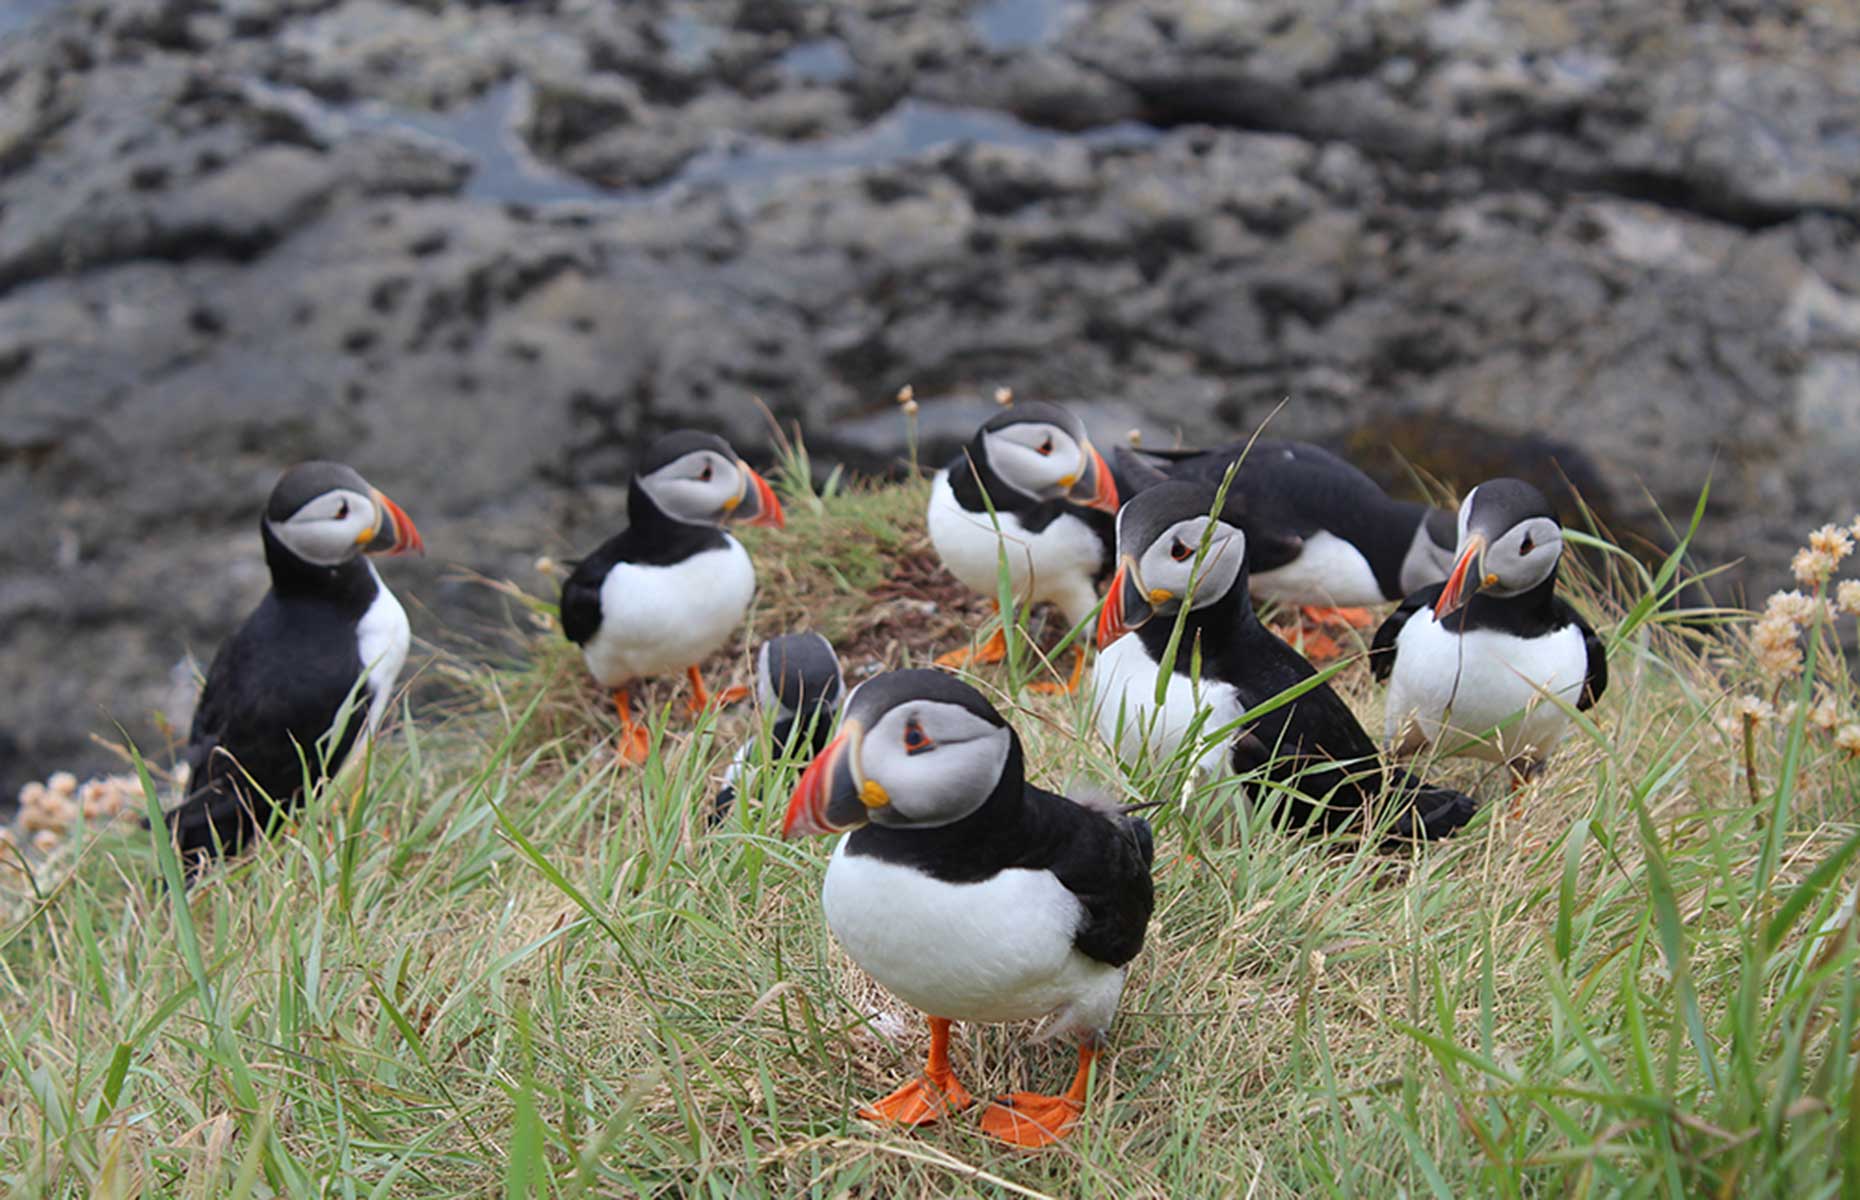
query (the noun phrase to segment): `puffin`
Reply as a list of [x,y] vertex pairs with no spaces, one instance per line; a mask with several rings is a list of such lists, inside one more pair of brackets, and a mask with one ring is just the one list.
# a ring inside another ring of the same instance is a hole
[[789,805],[782,836],[841,834],[826,871],[821,896],[828,927],[854,960],[884,987],[928,1016],[932,1042],[923,1075],[857,1111],[867,1121],[915,1126],[967,1108],[973,1099],[954,1074],[947,1050],[954,1021],[1005,1022],[1050,1018],[1043,1035],[1074,1037],[1079,1045],[1078,1070],[1066,1091],[1055,1096],[1019,1091],[989,1104],[980,1119],[984,1132],[1015,1145],[1037,1148],[1067,1137],[1082,1116],[1091,1066],[1112,1021],[1131,960],[1140,952],[1153,907],[1152,838],[1148,823],[1119,809],[1091,806],[1028,784],[1017,733],[977,690],[937,670],[891,671],[860,684],[847,699],[837,735],[804,771]]
[[777,636],[766,641],[756,653],[755,690],[761,710],[774,714],[766,758],[752,759],[758,741],[751,737],[740,746],[727,769],[710,820],[713,825],[726,818],[739,792],[756,793],[755,761],[772,763],[787,759],[811,760],[829,741],[838,707],[843,697],[843,678],[840,664],[831,644],[819,633],[805,632]]
[[[1015,403],[984,422],[953,461],[934,475],[927,513],[928,532],[941,562],[960,583],[984,596],[997,597],[999,561],[1004,550],[1016,604],[1053,603],[1074,628],[1082,628],[1098,603],[1098,586],[1108,572],[1112,555],[1118,491],[1109,466],[1090,442],[1082,422],[1066,408],[1048,402]],[[935,665],[950,668],[1000,661],[1005,653],[1005,637],[999,629],[980,649],[961,649],[939,656]],[[1071,692],[1082,679],[1086,639],[1079,637],[1071,673],[1066,683],[1035,682],[1034,690]]]
[[385,717],[410,645],[409,622],[402,607],[365,555],[423,554],[425,545],[415,525],[401,508],[346,464],[309,460],[286,469],[271,492],[258,523],[272,587],[214,656],[195,712],[183,760],[188,768],[186,793],[166,817],[173,843],[193,874],[219,853],[235,853],[269,827],[273,815],[295,807],[305,790],[337,772],[358,740],[372,737]]
[[[713,701],[697,664],[723,646],[747,614],[757,583],[753,564],[743,545],[722,527],[726,522],[783,528],[784,513],[772,487],[717,435],[686,429],[660,437],[648,447],[628,487],[628,526],[580,561],[563,585],[559,610],[564,636],[579,648],[596,683],[609,692],[621,725],[618,752],[621,762],[638,764],[648,756],[648,730],[633,720],[628,689],[638,680],[684,669],[691,688],[687,709],[695,716]],[[717,703],[732,703],[748,693],[739,685],[716,695]]]
[[[1372,623],[1366,608],[1397,602],[1419,588],[1445,580],[1452,563],[1456,537],[1454,511],[1391,498],[1374,480],[1348,461],[1323,447],[1300,441],[1261,439],[1204,450],[1141,451],[1120,446],[1114,452],[1117,483],[1125,498],[1170,478],[1220,484],[1234,463],[1240,463],[1228,494],[1241,506],[1248,543],[1251,592],[1256,599],[1298,607],[1311,627],[1335,623],[1365,629]],[[1325,656],[1341,653],[1333,639],[1315,632],[1305,638],[1308,651]]]
[[1555,593],[1563,543],[1561,527],[1544,493],[1522,480],[1503,478],[1483,482],[1467,494],[1458,511],[1456,561],[1445,582],[1415,591],[1378,627],[1369,658],[1375,677],[1388,683],[1385,735],[1393,755],[1407,758],[1427,748],[1509,764],[1518,785],[1530,778],[1569,729],[1568,705],[1581,712],[1593,706],[1607,688],[1607,665],[1604,644],[1572,606]]
[[[1148,753],[1160,759],[1173,755],[1199,715],[1202,736],[1215,735],[1249,711],[1316,674],[1310,663],[1260,622],[1248,598],[1248,538],[1227,507],[1216,513],[1217,488],[1202,482],[1168,481],[1139,492],[1117,516],[1118,562],[1098,623],[1093,709],[1097,730],[1127,764]],[[1452,833],[1475,814],[1476,800],[1457,791],[1424,783],[1404,770],[1382,771],[1374,742],[1328,684],[1319,684],[1293,701],[1261,716],[1253,725],[1210,740],[1194,765],[1213,776],[1258,770],[1289,797],[1292,821],[1338,828],[1388,791],[1403,805],[1390,830],[1391,838],[1437,838]],[[1158,677],[1178,619],[1183,627],[1160,709],[1155,703]]]

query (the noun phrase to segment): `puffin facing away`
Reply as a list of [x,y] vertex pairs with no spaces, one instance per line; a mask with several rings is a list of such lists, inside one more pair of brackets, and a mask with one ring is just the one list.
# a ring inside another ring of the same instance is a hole
[[[1316,674],[1309,663],[1259,621],[1248,598],[1247,537],[1227,511],[1214,518],[1217,489],[1205,483],[1170,481],[1141,492],[1124,506],[1117,518],[1119,563],[1099,619],[1094,711],[1099,732],[1127,763],[1147,750],[1162,758],[1174,753],[1197,714],[1206,709],[1202,734],[1213,734],[1256,707]],[[1374,744],[1345,703],[1324,683],[1207,747],[1197,765],[1214,774],[1262,769],[1266,779],[1287,789],[1294,821],[1302,824],[1317,816],[1326,827],[1342,826],[1391,787],[1404,805],[1390,836],[1440,838],[1464,824],[1476,810],[1475,799],[1397,771],[1385,779]],[[1184,602],[1190,606],[1160,709],[1153,699],[1167,646]]]
[[1151,831],[1142,819],[1089,807],[1025,783],[1021,745],[1015,732],[977,691],[932,669],[882,674],[856,688],[848,699],[838,735],[807,768],[793,796],[782,835],[844,833],[828,865],[822,895],[828,926],[855,961],[889,991],[929,1015],[932,1040],[924,1075],[858,1111],[867,1120],[918,1126],[969,1106],[973,1099],[954,1075],[947,1053],[952,1020],[1003,1022],[1053,1017],[1045,1036],[1076,1036],[1080,1045],[1077,1074],[1062,1096],[1016,1093],[990,1104],[981,1119],[984,1132],[1020,1146],[1043,1146],[1070,1134],[1083,1111],[1091,1063],[1113,1018],[1129,963],[1141,948],[1153,907]]
[[[694,715],[712,701],[697,664],[724,645],[745,616],[755,592],[755,569],[743,545],[721,527],[725,521],[782,528],[785,518],[772,488],[717,435],[681,430],[661,437],[648,448],[628,488],[629,526],[582,560],[564,584],[559,608],[565,637],[580,647],[594,679],[611,694],[621,725],[618,752],[623,762],[642,763],[649,753],[649,733],[632,719],[628,690],[635,680],[685,669],[692,690],[687,709]],[[721,693],[716,700],[727,704],[747,694],[739,686]]]
[[352,469],[339,463],[312,460],[289,468],[274,486],[259,525],[272,586],[259,605],[214,655],[193,721],[184,760],[189,768],[187,795],[166,817],[176,848],[194,871],[214,852],[236,852],[268,825],[274,811],[289,811],[305,790],[338,771],[358,738],[371,736],[382,722],[411,641],[404,610],[362,554],[423,553],[423,540],[406,513]]
[[[844,691],[840,663],[828,639],[816,632],[776,636],[763,644],[756,657],[756,692],[760,708],[775,715],[769,735],[770,761],[792,757],[809,760],[826,747]],[[739,792],[754,795],[760,790],[751,756],[757,741],[753,736],[740,747],[726,771],[711,818],[713,824],[727,816]]]
[[[1234,462],[1241,462],[1228,494],[1242,512],[1249,541],[1249,585],[1254,598],[1302,607],[1305,619],[1314,625],[1339,622],[1361,628],[1371,624],[1364,607],[1396,602],[1419,588],[1445,579],[1452,562],[1456,529],[1453,511],[1392,499],[1373,479],[1346,460],[1314,443],[1260,438],[1204,451],[1137,451],[1119,446],[1115,452],[1119,488],[1127,499],[1147,487],[1173,478],[1219,485]],[[1328,637],[1308,637],[1306,644],[1314,653],[1333,655],[1341,651]]]
[[[998,564],[1004,550],[1013,594],[1018,605],[1052,602],[1074,628],[1084,623],[1097,603],[1097,586],[1110,567],[1118,492],[1108,466],[1090,442],[1080,419],[1059,405],[1034,402],[1007,407],[982,425],[963,452],[934,477],[927,515],[928,531],[942,563],[959,582],[984,596],[998,595]],[[1005,638],[999,629],[979,650],[955,650],[936,659],[939,667],[998,662],[1005,654]],[[1081,636],[1067,684],[1035,683],[1036,691],[1072,691],[1082,676],[1085,646]]]
[[1385,734],[1394,754],[1409,757],[1427,747],[1510,764],[1519,783],[1531,776],[1568,730],[1568,714],[1551,696],[1580,711],[1592,707],[1607,687],[1606,651],[1594,631],[1554,589],[1564,539],[1550,504],[1538,489],[1518,479],[1497,479],[1481,484],[1468,494],[1459,509],[1457,560],[1446,582],[1412,593],[1376,632],[1371,653],[1372,672],[1389,683]]

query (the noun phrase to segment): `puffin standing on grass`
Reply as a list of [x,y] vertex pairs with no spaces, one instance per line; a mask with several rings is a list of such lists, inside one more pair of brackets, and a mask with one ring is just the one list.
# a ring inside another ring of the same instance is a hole
[[[783,528],[784,514],[773,489],[717,435],[687,430],[664,435],[648,448],[628,488],[629,526],[582,560],[564,584],[559,608],[564,635],[579,647],[595,680],[611,694],[621,725],[618,753],[623,762],[642,763],[650,751],[647,729],[633,721],[628,690],[636,680],[685,669],[692,690],[687,707],[694,716],[712,701],[697,664],[723,646],[747,614],[757,584],[754,567],[743,545],[721,527],[725,521]],[[748,694],[738,685],[714,698],[728,704]]]
[[261,515],[260,530],[273,586],[259,605],[214,655],[195,714],[184,759],[189,769],[187,795],[166,817],[176,847],[194,871],[214,852],[235,852],[268,826],[274,812],[293,808],[306,788],[337,772],[358,739],[372,736],[385,715],[411,640],[406,613],[363,554],[423,553],[420,532],[401,508],[345,464],[313,460],[289,468],[277,482]]
[[[769,734],[769,762],[794,757],[806,762],[818,754],[829,742],[843,691],[841,664],[828,640],[816,632],[780,635],[765,642],[756,655],[756,694],[762,710],[775,714]],[[726,817],[740,791],[753,795],[759,790],[754,759],[757,738],[745,740],[728,767],[710,819],[713,824]]]
[[[1081,421],[1067,409],[1049,403],[1014,404],[982,424],[964,451],[934,477],[927,515],[928,532],[943,564],[958,581],[980,594],[997,597],[999,564],[1004,549],[1014,599],[1022,606],[1051,601],[1075,629],[1084,623],[1097,603],[1097,586],[1110,566],[1118,491],[1107,463],[1091,444]],[[940,667],[998,662],[1005,654],[1005,636],[999,629],[981,648],[952,651],[935,660]],[[1086,644],[1081,636],[1068,682],[1033,684],[1041,691],[1074,691],[1082,675]]]
[[1019,737],[978,691],[936,670],[904,670],[878,676],[853,690],[837,736],[806,769],[792,799],[782,836],[845,832],[827,867],[822,896],[828,926],[855,961],[882,985],[930,1017],[932,1043],[923,1075],[858,1111],[867,1120],[917,1126],[970,1106],[972,1097],[955,1077],[947,1054],[952,1020],[1003,1022],[1053,1017],[1045,1036],[1073,1035],[1081,1045],[1076,1077],[1061,1096],[1017,1092],[990,1105],[982,1116],[983,1131],[1019,1146],[1045,1146],[1070,1134],[1083,1111],[1091,1066],[1124,987],[1127,965],[1140,950],[1153,907],[1151,833],[1142,819],[1091,807],[1026,784]]
[[1453,511],[1393,499],[1368,475],[1331,451],[1307,442],[1260,439],[1208,450],[1142,451],[1118,447],[1115,452],[1118,485],[1126,499],[1164,480],[1199,481],[1218,486],[1236,461],[1240,463],[1228,494],[1244,514],[1249,541],[1249,588],[1257,599],[1298,606],[1311,629],[1304,640],[1307,651],[1318,657],[1335,657],[1342,648],[1315,628],[1329,623],[1367,629],[1372,621],[1365,608],[1400,600],[1417,589],[1444,580],[1452,563],[1456,529]]
[[[1126,762],[1143,755],[1172,756],[1199,716],[1199,735],[1211,739],[1196,766],[1214,774],[1263,770],[1265,778],[1290,790],[1292,820],[1301,825],[1316,817],[1328,828],[1351,821],[1389,787],[1404,804],[1390,831],[1393,837],[1442,837],[1466,822],[1477,809],[1473,798],[1397,771],[1385,779],[1374,744],[1345,703],[1323,682],[1243,728],[1212,738],[1247,712],[1315,675],[1313,666],[1259,621],[1248,598],[1247,537],[1226,510],[1214,518],[1218,490],[1209,484],[1170,480],[1143,491],[1125,505],[1117,518],[1119,563],[1098,622],[1094,710],[1098,731]],[[1156,684],[1183,603],[1189,603],[1161,708],[1155,705]]]
[[1551,506],[1540,490],[1518,479],[1495,479],[1472,489],[1459,508],[1457,560],[1446,582],[1412,593],[1375,633],[1370,663],[1376,678],[1388,681],[1386,736],[1393,754],[1406,758],[1426,748],[1508,763],[1519,784],[1533,775],[1569,727],[1568,705],[1586,711],[1608,686],[1605,648],[1593,630],[1554,590],[1564,538]]

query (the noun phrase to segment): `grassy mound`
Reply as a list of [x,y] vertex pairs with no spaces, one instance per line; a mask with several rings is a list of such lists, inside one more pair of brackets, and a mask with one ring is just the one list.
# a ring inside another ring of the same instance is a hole
[[[1155,811],[1158,909],[1076,1138],[1040,1155],[1008,1150],[981,1136],[973,1114],[907,1135],[862,1126],[849,1113],[918,1069],[927,1037],[922,1020],[871,984],[832,944],[817,899],[828,843],[784,844],[775,837],[795,764],[712,831],[703,821],[723,765],[757,718],[747,707],[692,725],[670,687],[649,693],[657,753],[642,769],[615,766],[611,714],[552,625],[553,585],[533,581],[531,665],[502,673],[438,655],[473,699],[452,716],[406,723],[352,764],[273,842],[185,893],[152,882],[171,864],[143,832],[79,837],[59,879],[0,878],[18,897],[0,940],[0,1178],[9,1194],[57,1196],[1106,1195],[1830,1195],[1860,1175],[1860,1109],[1853,1086],[1860,1005],[1853,913],[1858,713],[1821,610],[1792,609],[1793,665],[1774,627],[1758,661],[1706,661],[1712,642],[1656,607],[1684,581],[1607,555],[1608,573],[1575,589],[1611,643],[1612,690],[1513,809],[1501,780],[1467,764],[1429,768],[1487,798],[1483,814],[1455,840],[1399,852],[1287,831],[1217,787]],[[922,534],[923,485],[807,493],[789,487],[787,532],[756,531],[763,591],[748,640],[811,626],[841,645],[852,676],[924,660],[975,632],[988,608],[939,579]],[[1023,734],[1033,779],[1157,799],[1181,790],[1167,766],[1126,778],[1093,733],[1084,701],[1020,690],[1043,666],[1031,653],[977,679]],[[1073,1054],[1018,1027],[958,1027],[957,1070],[976,1093],[1063,1087]],[[1336,681],[1374,731],[1380,698],[1357,663]],[[709,670],[743,679],[746,649]]]

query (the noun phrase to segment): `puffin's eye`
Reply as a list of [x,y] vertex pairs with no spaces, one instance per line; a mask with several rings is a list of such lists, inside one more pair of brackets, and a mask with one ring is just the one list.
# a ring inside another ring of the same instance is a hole
[[700,481],[705,482],[711,481],[713,474],[713,467],[707,462],[704,466],[698,477]]
[[1048,435],[1038,448],[1038,453],[1044,456],[1049,456],[1053,451],[1054,445],[1052,437]]
[[1185,561],[1193,555],[1193,549],[1178,538],[1172,541],[1171,556],[1176,562]]
[[348,517],[350,510],[349,503],[345,499],[339,502],[339,507],[334,519],[338,521],[344,520]]
[[1533,552],[1534,546],[1534,542],[1531,536],[1527,533],[1523,538],[1520,545],[1519,550],[1520,555],[1526,556]]
[[913,717],[907,722],[903,735],[903,744],[907,755],[914,755],[930,751],[935,748],[936,743],[925,733],[919,721]]

